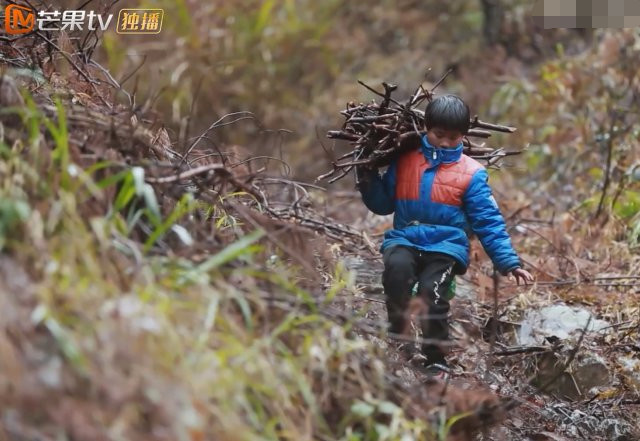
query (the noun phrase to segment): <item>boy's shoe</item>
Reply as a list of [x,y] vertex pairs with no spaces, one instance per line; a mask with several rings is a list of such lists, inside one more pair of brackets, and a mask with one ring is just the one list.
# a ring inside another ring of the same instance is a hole
[[426,362],[426,358],[419,350],[416,346],[410,343],[406,343],[399,346],[398,349],[404,362],[410,366],[421,368],[423,368]]
[[417,353],[418,349],[417,349],[415,344],[411,342],[402,342],[397,345],[396,348],[401,355],[408,360],[409,359],[411,358]]
[[435,363],[425,364],[424,368],[428,376],[432,378],[436,378],[442,380],[447,380],[450,376],[451,372],[450,368],[446,365],[446,361],[441,363]]
[[401,355],[404,360],[411,366],[418,368],[424,369],[428,361],[426,356],[419,351],[415,344],[408,342],[399,344],[397,348]]
[[425,369],[430,377],[438,378],[444,380],[448,378],[451,374],[451,370],[446,364],[436,363],[432,363],[425,366]]
[[408,359],[410,365],[420,368],[424,368],[427,362],[427,359],[421,352],[417,351]]

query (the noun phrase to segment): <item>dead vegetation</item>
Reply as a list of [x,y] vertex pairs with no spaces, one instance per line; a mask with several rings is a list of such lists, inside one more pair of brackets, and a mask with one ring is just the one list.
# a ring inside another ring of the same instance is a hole
[[[203,147],[208,132],[250,114],[224,115],[207,132],[184,145],[174,144],[160,121],[114,99],[120,89],[80,53],[70,58],[40,34],[11,41],[4,53],[22,54],[26,49],[49,56],[39,60],[40,70],[19,56],[2,69],[3,106],[0,123],[1,169],[1,257],[0,398],[3,410],[0,435],[7,439],[153,439],[162,440],[245,439],[265,436],[275,439],[369,439],[386,431],[388,437],[414,436],[425,439],[470,439],[473,433],[500,420],[483,418],[483,412],[498,399],[490,392],[481,392],[472,400],[453,386],[408,384],[386,371],[384,352],[352,331],[368,329],[354,313],[337,308],[333,299],[354,287],[329,245],[339,243],[343,250],[373,246],[363,234],[324,215],[314,198],[324,190],[271,172],[275,158],[249,156],[239,147]],[[72,67],[64,77],[53,66],[67,61]],[[36,72],[25,76],[17,66]]]
[[[634,439],[638,397],[637,227],[632,221],[634,178],[634,121],[625,118],[624,130],[615,129],[607,112],[597,107],[600,126],[626,146],[604,142],[610,159],[599,176],[589,168],[590,151],[557,155],[567,171],[580,165],[575,177],[603,183],[584,205],[596,215],[597,225],[577,209],[557,216],[548,207],[549,194],[576,196],[561,189],[573,175],[557,170],[549,180],[541,174],[531,181],[548,183],[532,192],[500,199],[524,262],[536,271],[539,284],[523,291],[505,282],[495,289],[486,255],[474,248],[474,269],[469,275],[474,297],[457,299],[454,357],[457,378],[449,384],[423,381],[418,372],[398,372],[393,347],[382,342],[385,312],[362,306],[380,299],[359,297],[362,289],[340,262],[349,252],[370,258],[378,237],[334,220],[335,207],[323,210],[331,196],[324,189],[291,178],[280,158],[254,156],[239,146],[215,144],[209,135],[222,127],[257,118],[249,112],[224,114],[199,136],[172,137],[150,103],[136,103],[136,95],[120,86],[91,57],[90,46],[74,49],[75,39],[56,41],[36,35],[2,44],[0,155],[0,397],[2,408],[0,437],[8,439],[148,440],[256,439],[492,439]],[[609,323],[606,332],[583,332],[584,324],[568,338],[524,344],[518,339],[527,312],[562,302],[587,309]],[[542,74],[558,79],[538,102],[529,103],[538,120],[555,117],[569,89],[578,92],[592,63],[588,60],[566,71],[552,64]],[[548,131],[547,141],[553,148],[590,130],[565,121],[554,132],[535,125],[514,111],[514,120],[532,138],[532,131]],[[531,168],[543,174],[548,157],[543,146],[535,146]],[[638,86],[625,75],[612,74],[611,91]],[[523,99],[516,86],[501,97]],[[593,388],[581,380],[607,377]],[[364,107],[365,119],[380,109]],[[504,188],[518,188],[506,176]],[[369,284],[366,295],[380,290]],[[394,113],[393,124],[405,121]]]

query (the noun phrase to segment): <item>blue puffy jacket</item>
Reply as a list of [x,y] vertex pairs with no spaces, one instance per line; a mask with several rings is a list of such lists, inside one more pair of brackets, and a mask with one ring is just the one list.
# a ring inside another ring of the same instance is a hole
[[372,175],[370,181],[359,187],[365,205],[373,212],[380,215],[394,214],[393,229],[386,230],[380,252],[389,246],[401,244],[425,251],[441,252],[452,256],[457,260],[456,271],[459,275],[465,273],[469,263],[469,245],[468,234],[475,233],[498,270],[504,275],[521,265],[518,256],[513,248],[502,216],[488,184],[488,173],[480,163],[462,153],[462,143],[453,149],[436,148],[430,144],[424,134],[420,147],[405,153],[391,163],[382,177],[376,172]]

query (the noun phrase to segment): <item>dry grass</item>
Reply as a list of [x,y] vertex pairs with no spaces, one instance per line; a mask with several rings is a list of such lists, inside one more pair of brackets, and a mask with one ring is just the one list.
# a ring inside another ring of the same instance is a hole
[[384,350],[352,332],[359,318],[331,308],[334,296],[354,289],[351,276],[327,258],[325,241],[309,243],[314,231],[272,217],[277,211],[260,212],[255,200],[270,193],[263,188],[253,195],[247,179],[214,163],[179,169],[180,160],[161,132],[155,133],[123,112],[101,112],[98,105],[72,104],[73,89],[65,96],[7,71],[3,80],[14,93],[23,84],[22,99],[2,111],[0,203],[1,278],[0,373],[1,435],[8,439],[148,440],[355,439],[444,439],[450,433],[465,437],[480,427],[467,418],[479,409],[456,405],[430,415],[436,396],[425,387],[421,393],[387,373]]

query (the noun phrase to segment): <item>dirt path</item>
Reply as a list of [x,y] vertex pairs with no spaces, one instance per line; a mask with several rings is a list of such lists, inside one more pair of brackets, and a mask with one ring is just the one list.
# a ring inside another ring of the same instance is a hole
[[[461,388],[478,387],[488,388],[501,396],[520,400],[519,406],[509,414],[503,425],[492,430],[484,439],[519,440],[527,439],[538,440],[635,440],[635,423],[637,415],[629,410],[609,403],[590,402],[584,398],[574,400],[560,399],[553,396],[568,390],[563,383],[564,373],[550,391],[551,394],[536,393],[536,389],[529,384],[531,377],[544,372],[547,354],[556,354],[552,352],[544,352],[542,356],[533,353],[521,355],[489,357],[490,347],[487,336],[490,328],[487,323],[492,314],[491,307],[477,299],[476,288],[464,275],[456,278],[456,296],[451,303],[451,322],[452,337],[456,343],[450,358],[454,372],[452,382]],[[346,254],[342,256],[346,267],[355,272],[357,292],[351,299],[343,299],[345,308],[350,308],[354,314],[361,314],[369,325],[383,329],[386,325],[386,311],[381,277],[383,266],[380,255],[371,255],[368,251],[366,255]],[[389,366],[393,373],[408,384],[418,385],[426,379],[422,373],[404,363],[394,347],[379,337],[368,336],[378,344],[386,347],[389,355]],[[603,369],[601,364],[590,362],[589,354],[594,352],[580,353],[569,371],[573,372],[572,382],[579,386],[581,381],[588,381]],[[498,342],[494,350],[504,350],[508,333],[500,322]],[[559,350],[553,362],[559,362],[573,346],[568,342],[566,351]],[[590,336],[591,343],[585,343],[589,349],[600,336]],[[610,386],[593,389],[593,393],[600,391],[611,391]],[[580,369],[584,369],[584,378],[577,378]],[[556,375],[554,370],[544,375]],[[604,363],[607,369],[612,369],[608,363]],[[521,316],[528,311],[518,311]],[[604,374],[609,377],[608,370]]]

